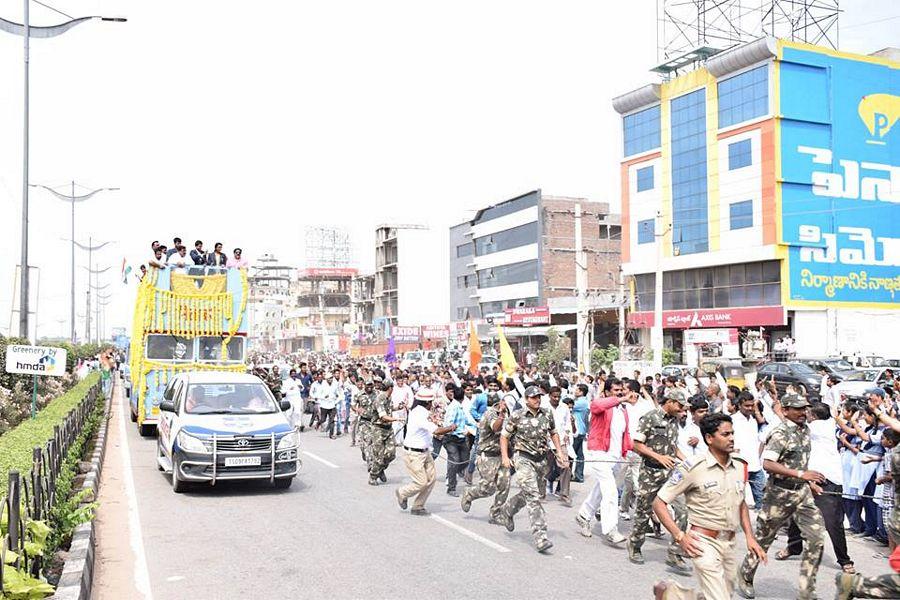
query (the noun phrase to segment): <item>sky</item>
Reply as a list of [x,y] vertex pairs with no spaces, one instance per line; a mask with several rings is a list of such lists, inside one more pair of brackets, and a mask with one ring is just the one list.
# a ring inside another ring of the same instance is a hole
[[[135,267],[148,259],[150,240],[222,241],[228,251],[239,245],[249,259],[272,252],[284,263],[301,266],[305,225],[337,225],[351,230],[356,266],[366,273],[374,270],[374,229],[380,223],[420,223],[435,229],[435,243],[446,244],[446,227],[472,217],[474,210],[538,188],[547,194],[583,197],[618,208],[621,119],[611,106],[611,98],[656,80],[656,2],[537,1],[378,1],[298,2],[50,0],[46,3],[69,15],[125,16],[128,23],[87,22],[56,38],[31,40],[31,183],[65,187],[74,179],[78,195],[98,187],[120,187],[76,206],[76,240],[114,241],[94,257],[110,299],[106,329],[130,324],[135,285],[118,278],[123,259]],[[0,334],[8,334],[15,267],[20,257],[23,99],[22,38],[0,32]],[[30,264],[39,267],[38,335],[68,335],[70,256],[70,209],[44,190],[31,189]],[[843,2],[840,37],[842,50],[865,53],[900,43],[900,9],[890,0]],[[76,251],[76,313],[84,315],[87,254]],[[36,25],[55,24],[68,19],[31,1],[31,22]],[[0,17],[21,23],[23,7],[21,0],[0,0]]]

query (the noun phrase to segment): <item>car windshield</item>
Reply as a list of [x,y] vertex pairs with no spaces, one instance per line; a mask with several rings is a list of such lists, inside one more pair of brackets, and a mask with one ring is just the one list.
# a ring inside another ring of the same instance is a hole
[[238,383],[234,384],[220,383],[196,383],[188,386],[185,412],[189,414],[268,414],[278,412],[273,398],[267,387],[260,383]]
[[849,375],[845,379],[845,381],[875,381],[877,376],[880,371],[875,369],[869,369],[867,370],[858,371]]
[[410,352],[406,354],[406,358],[410,360],[420,360],[422,355],[416,352]]
[[806,364],[802,363],[790,363],[790,368],[798,374],[803,375],[808,375],[815,376],[816,374],[814,370]]
[[498,358],[491,356],[485,356],[482,358],[482,362],[487,363],[493,363],[498,362]]
[[832,368],[838,370],[852,370],[853,366],[847,361],[842,359],[836,359],[834,360],[826,360],[822,362]]

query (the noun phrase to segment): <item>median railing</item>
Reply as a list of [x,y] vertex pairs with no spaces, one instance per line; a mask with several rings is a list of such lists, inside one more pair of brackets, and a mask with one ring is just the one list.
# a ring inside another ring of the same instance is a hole
[[[97,421],[92,419],[102,395],[100,381],[96,380],[85,390],[83,397],[52,427],[52,431],[44,445],[32,447],[31,468],[23,474],[16,468],[9,469],[6,496],[0,500],[0,529],[3,535],[0,550],[0,591],[3,595],[30,592],[35,597],[52,594],[53,588],[43,579],[46,560],[54,550],[54,542],[62,541],[59,532],[52,532],[54,509],[61,502],[66,502],[74,490],[72,483],[77,472],[79,457],[68,457],[73,448],[83,454],[85,441],[85,427]],[[57,493],[63,493],[65,497],[57,498]],[[3,587],[15,586],[15,590]]]

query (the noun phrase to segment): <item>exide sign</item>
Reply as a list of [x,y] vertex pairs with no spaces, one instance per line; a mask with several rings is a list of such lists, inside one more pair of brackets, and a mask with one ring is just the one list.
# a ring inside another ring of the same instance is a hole
[[[786,325],[786,315],[783,306],[772,306],[770,307],[755,307],[716,309],[703,309],[668,311],[663,311],[663,329],[689,329],[715,327],[747,327],[781,325]],[[654,312],[633,312],[629,314],[628,323],[630,327],[639,328],[648,328],[654,325]]]

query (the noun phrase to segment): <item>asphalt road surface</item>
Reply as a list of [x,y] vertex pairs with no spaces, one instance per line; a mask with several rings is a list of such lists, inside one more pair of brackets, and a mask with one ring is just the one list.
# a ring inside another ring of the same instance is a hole
[[[625,552],[602,544],[597,527],[594,538],[582,538],[574,522],[575,508],[568,509],[550,499],[545,505],[550,539],[556,544],[549,555],[538,554],[533,548],[526,510],[518,514],[514,534],[487,522],[488,499],[477,500],[467,515],[460,510],[458,500],[446,495],[442,474],[428,503],[431,517],[415,517],[401,511],[394,500],[393,490],[407,479],[400,456],[388,469],[388,485],[369,487],[357,447],[352,449],[346,436],[331,441],[321,433],[307,431],[301,436],[303,468],[290,490],[276,491],[263,484],[219,484],[180,494],[172,493],[169,477],[156,470],[155,439],[141,438],[127,418],[127,410],[117,410],[110,425],[126,435],[107,454],[107,462],[122,460],[121,482],[114,467],[104,469],[105,498],[109,501],[109,518],[101,518],[96,599],[133,597],[135,592],[154,599],[319,597],[334,598],[393,598],[419,596],[434,598],[651,598],[653,581],[670,578],[695,587],[694,579],[671,574],[664,565],[667,541],[648,538],[643,550],[648,563],[642,566],[629,564]],[[770,560],[785,543],[783,535],[769,552],[770,564],[759,569],[756,581],[757,598],[794,598],[800,562],[795,558],[785,562]],[[889,571],[886,560],[872,556],[882,548],[852,540],[850,553],[861,573],[876,574]],[[833,598],[836,566],[828,541],[818,580],[820,598]],[[585,485],[572,484],[576,507],[585,494]],[[134,497],[128,497],[129,474],[133,480]],[[447,463],[438,460],[438,470],[443,473]],[[619,524],[626,535],[630,524]],[[740,538],[737,545],[741,553],[745,548]]]

